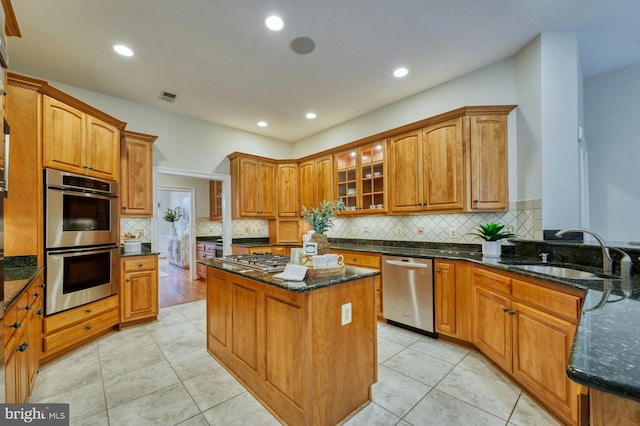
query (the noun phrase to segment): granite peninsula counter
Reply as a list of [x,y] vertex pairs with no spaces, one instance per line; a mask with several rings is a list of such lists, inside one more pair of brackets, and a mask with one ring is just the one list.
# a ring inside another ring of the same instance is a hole
[[301,283],[284,282],[273,278],[272,274],[249,270],[226,263],[222,260],[198,260],[207,267],[207,350],[219,361],[276,416],[286,424],[336,425],[372,401],[371,387],[377,380],[377,323],[375,309],[375,276],[381,273],[376,270],[346,267],[344,276],[308,279]]

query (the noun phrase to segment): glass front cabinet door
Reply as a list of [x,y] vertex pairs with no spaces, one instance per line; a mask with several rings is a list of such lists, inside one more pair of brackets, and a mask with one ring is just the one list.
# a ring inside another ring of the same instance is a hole
[[386,169],[385,164],[386,140],[374,143],[352,149],[335,155],[336,179],[336,186],[338,197],[344,202],[346,209],[342,214],[375,213],[386,213],[385,177]]

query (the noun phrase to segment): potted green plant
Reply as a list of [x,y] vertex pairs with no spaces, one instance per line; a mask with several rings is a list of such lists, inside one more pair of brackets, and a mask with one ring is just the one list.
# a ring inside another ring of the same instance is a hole
[[486,222],[488,223],[480,224],[472,234],[482,239],[483,239],[482,246],[482,252],[484,257],[500,258],[501,254],[501,240],[517,236],[514,233],[505,231],[504,230],[505,225],[495,222]]
[[309,209],[303,205],[302,215],[304,219],[311,227],[314,232],[311,237],[311,240],[318,243],[318,254],[324,254],[329,252],[329,244],[325,232],[334,226],[332,221],[335,216],[339,214],[340,211],[345,209],[344,201],[340,200],[328,201],[324,200],[320,203],[320,207]]
[[170,235],[176,235],[175,221],[176,222],[183,217],[183,213],[182,209],[179,205],[174,208],[167,208],[163,215],[164,220],[170,223]]

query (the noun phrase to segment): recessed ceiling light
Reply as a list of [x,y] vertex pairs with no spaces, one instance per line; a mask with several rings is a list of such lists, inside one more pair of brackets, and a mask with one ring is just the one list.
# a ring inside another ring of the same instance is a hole
[[131,57],[134,53],[133,52],[129,47],[122,45],[114,45],[113,49],[119,54],[123,56]]
[[260,121],[256,124],[260,127],[267,127],[268,125],[268,123],[264,121]]
[[283,19],[278,16],[274,15],[271,15],[273,16],[269,16],[265,21],[265,24],[270,30],[275,31],[279,31],[283,29],[284,25]]
[[393,75],[398,78],[400,78],[405,77],[408,73],[408,69],[403,67],[402,67],[395,69]]
[[306,118],[311,119],[315,119],[317,117],[316,113],[312,112],[308,112],[306,115]]

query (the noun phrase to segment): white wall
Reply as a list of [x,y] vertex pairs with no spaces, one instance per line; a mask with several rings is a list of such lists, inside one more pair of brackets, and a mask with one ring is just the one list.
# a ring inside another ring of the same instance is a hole
[[640,180],[638,171],[640,158],[640,63],[617,70],[586,79],[584,91],[585,105],[585,137],[589,151],[590,216],[591,228],[610,241],[640,241],[640,227],[638,220],[638,211],[640,211]]
[[579,196],[578,116],[579,58],[577,37],[575,33],[542,33],[541,72],[542,171],[543,204],[542,211],[543,229],[559,229],[578,226],[580,222]]
[[211,173],[229,174],[229,162],[225,156],[235,151],[239,151],[272,158],[290,158],[291,144],[251,133],[174,113],[164,110],[55,82],[50,80],[50,84],[122,121],[128,122],[126,129],[159,136],[154,144],[153,165],[174,169]]
[[[341,145],[461,107],[479,105],[505,105],[516,104],[515,60],[511,58],[499,62],[373,111],[297,142],[293,146],[293,157],[298,158]],[[513,202],[518,199],[517,188],[517,168],[515,160],[517,151],[516,124],[515,112],[511,112],[508,119],[509,133],[509,178],[510,198]]]
[[158,187],[189,189],[195,189],[195,202],[196,208],[195,217],[209,217],[210,213],[210,205],[209,180],[186,176],[169,175],[163,174],[158,174],[157,183]]
[[518,143],[517,160],[518,177],[517,182],[517,193],[520,200],[542,199],[542,148],[541,87],[541,39],[539,35],[517,54],[515,59],[516,65],[517,119],[517,139]]

